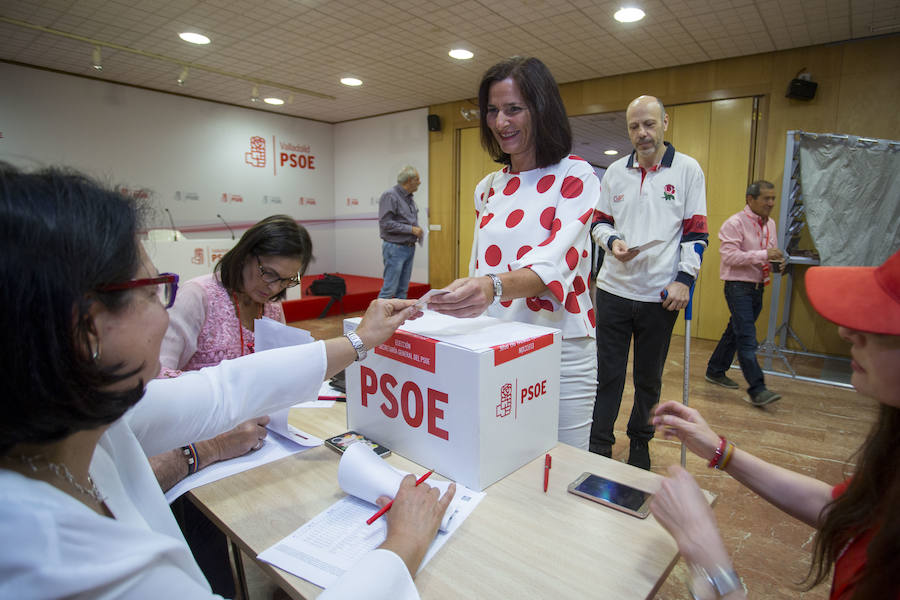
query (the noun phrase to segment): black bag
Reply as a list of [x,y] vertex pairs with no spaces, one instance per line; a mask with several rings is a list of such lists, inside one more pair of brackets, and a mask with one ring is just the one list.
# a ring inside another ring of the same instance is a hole
[[306,291],[307,294],[319,296],[329,296],[331,299],[323,311],[318,318],[322,318],[326,316],[331,307],[343,297],[346,293],[346,281],[341,277],[336,275],[325,273],[320,278],[313,281]]

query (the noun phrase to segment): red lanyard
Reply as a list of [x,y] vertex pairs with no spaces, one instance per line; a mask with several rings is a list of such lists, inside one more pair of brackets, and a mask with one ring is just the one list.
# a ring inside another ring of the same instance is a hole
[[[241,322],[240,308],[238,298],[234,292],[232,296],[235,307],[238,320],[238,324],[240,339],[241,356],[244,356],[244,348],[245,348],[243,332],[243,326]],[[254,353],[254,344],[247,344],[246,347],[250,353]],[[261,305],[257,318],[261,318],[263,314],[263,308]]]

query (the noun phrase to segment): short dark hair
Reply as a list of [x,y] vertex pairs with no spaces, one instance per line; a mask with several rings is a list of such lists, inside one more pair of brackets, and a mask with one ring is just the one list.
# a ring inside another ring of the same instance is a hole
[[511,157],[502,151],[487,123],[487,112],[489,92],[492,84],[510,77],[514,80],[528,107],[531,119],[531,129],[535,146],[536,167],[543,168],[559,162],[571,152],[572,136],[569,121],[555,80],[547,67],[537,58],[515,56],[500,62],[489,68],[482,77],[478,94],[481,141],[484,148],[496,162],[511,165]]
[[95,292],[101,285],[132,280],[139,267],[137,231],[144,209],[134,200],[73,171],[51,169],[28,174],[0,162],[0,282],[0,329],[4,332],[0,360],[5,372],[0,381],[0,456],[19,443],[40,444],[60,440],[77,431],[95,428],[115,421],[142,397],[145,382],[126,392],[102,391],[110,385],[134,375],[138,370],[124,371],[123,363],[102,369],[90,358],[91,337],[97,335],[89,309],[94,302],[100,302],[110,311],[117,312],[128,306],[132,292]]
[[[287,215],[273,215],[258,222],[246,231],[235,246],[226,253],[215,267],[224,288],[230,293],[243,291],[242,270],[246,260],[251,257],[276,256],[295,258],[301,261],[300,277],[304,274],[309,264],[313,260],[311,239],[306,229]],[[286,292],[283,288],[279,293],[272,296],[270,300],[283,300],[286,296]]]
[[766,180],[757,180],[749,185],[745,194],[757,198],[760,194],[763,189],[774,189],[774,184]]

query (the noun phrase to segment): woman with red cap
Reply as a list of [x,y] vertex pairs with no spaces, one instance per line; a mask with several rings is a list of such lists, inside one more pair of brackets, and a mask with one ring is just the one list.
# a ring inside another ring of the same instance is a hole
[[[823,581],[835,566],[830,599],[900,598],[900,512],[900,472],[897,467],[900,456],[900,252],[896,252],[880,267],[816,267],[809,269],[805,280],[807,293],[815,310],[839,326],[839,334],[851,344],[852,384],[859,392],[878,401],[881,411],[858,455],[858,468],[849,480],[835,486],[768,463],[735,446],[714,432],[697,411],[673,401],[657,406],[652,422],[667,437],[681,439],[692,452],[710,461],[709,466],[728,471],[732,477],[790,515],[818,529],[808,578],[809,588]],[[680,467],[673,466],[651,506],[655,517],[674,537],[681,553],[694,569],[694,592],[696,598],[745,598],[744,590],[733,569],[710,508],[693,477]]]

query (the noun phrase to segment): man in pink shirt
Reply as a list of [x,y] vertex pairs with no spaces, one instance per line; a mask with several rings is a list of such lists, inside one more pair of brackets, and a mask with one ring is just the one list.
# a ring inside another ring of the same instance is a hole
[[707,365],[706,380],[730,389],[739,389],[739,384],[725,375],[737,351],[739,365],[747,382],[751,404],[760,407],[780,399],[780,395],[766,388],[763,373],[756,358],[757,342],[755,323],[762,308],[764,287],[769,283],[772,269],[784,270],[784,254],[777,247],[776,223],[768,216],[775,204],[774,184],[760,179],[749,186],[746,195],[746,205],[743,210],[728,218],[721,227],[718,236],[721,243],[720,277],[724,282],[724,294],[732,316]]

